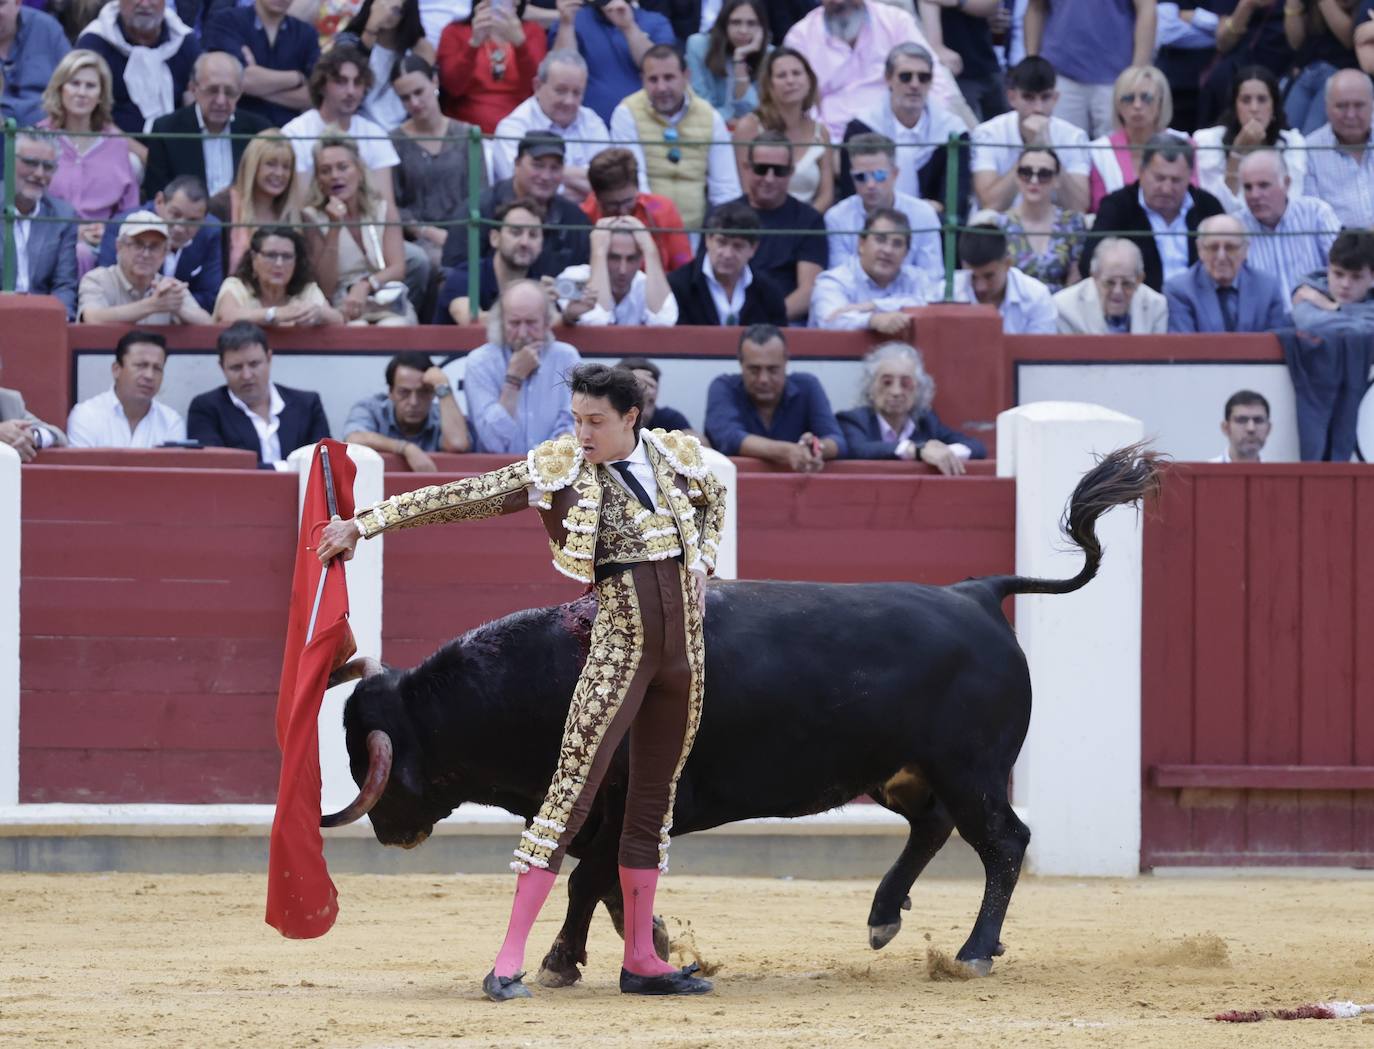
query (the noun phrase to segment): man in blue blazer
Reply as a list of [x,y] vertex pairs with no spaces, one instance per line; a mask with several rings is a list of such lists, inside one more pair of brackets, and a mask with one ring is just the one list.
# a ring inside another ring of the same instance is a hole
[[[46,192],[56,170],[57,158],[56,146],[51,139],[20,131],[15,137],[16,171],[15,204],[18,212],[15,234],[19,268],[16,290],[33,294],[53,295],[64,304],[70,321],[75,319],[77,294],[76,225],[78,220],[71,206]],[[69,222],[24,221],[34,219],[63,218]],[[0,251],[0,282],[4,277],[4,253]],[[4,194],[4,182],[0,178],[0,200]]]
[[208,197],[203,183],[194,175],[183,175],[174,179],[148,203],[140,204],[107,222],[96,266],[107,266],[115,264],[117,233],[123,218],[137,210],[152,210],[167,224],[170,236],[163,273],[186,283],[196,302],[208,312],[213,313],[216,296],[224,279],[220,224],[217,218],[207,217]]
[[848,448],[847,459],[897,459],[925,462],[946,475],[964,475],[966,460],[986,458],[986,449],[980,441],[944,425],[931,407],[936,386],[932,377],[925,371],[919,351],[904,342],[886,342],[864,357],[862,386],[864,405],[836,414]]
[[271,354],[264,331],[250,322],[236,322],[220,334],[217,341],[218,358],[227,384],[193,398],[187,414],[187,437],[207,446],[238,448],[255,452],[259,458],[259,468],[286,469],[286,457],[294,450],[331,436],[319,394],[273,384],[270,379]]
[[1228,214],[1208,218],[1199,225],[1198,261],[1166,283],[1165,292],[1168,308],[1168,331],[1172,333],[1253,332],[1273,330],[1291,325],[1282,289],[1273,277],[1246,264],[1248,237],[1241,222]]

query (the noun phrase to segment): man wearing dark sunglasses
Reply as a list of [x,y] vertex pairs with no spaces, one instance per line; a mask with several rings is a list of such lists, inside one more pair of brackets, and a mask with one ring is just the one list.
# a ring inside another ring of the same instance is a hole
[[[13,229],[16,251],[17,274],[14,290],[20,293],[54,295],[66,306],[69,320],[74,320],[77,301],[76,214],[70,205],[49,195],[47,191],[56,170],[57,153],[54,139],[20,131],[14,141],[16,182],[14,202],[18,213]],[[0,251],[0,279],[4,274],[4,257]],[[66,219],[70,222],[32,221],[32,219]],[[0,178],[0,198],[5,186]]]
[[[967,144],[969,136],[966,122],[940,104],[928,98],[934,79],[935,60],[926,48],[911,42],[902,42],[893,47],[886,57],[884,74],[888,93],[886,103],[861,119],[852,120],[845,130],[846,143],[862,134],[878,133],[893,141],[898,151],[895,156],[897,180],[894,188],[901,194],[927,200],[939,212],[947,193],[948,150],[937,146],[953,135],[963,143],[956,168],[956,199],[960,204],[958,216],[962,222],[971,190]],[[842,193],[852,184],[848,154],[841,154],[840,183]]]
[[808,311],[815,278],[826,266],[827,252],[823,218],[812,206],[791,196],[789,190],[793,169],[793,147],[786,134],[764,130],[747,148],[742,177],[745,193],[740,199],[756,212],[762,227],[759,245],[750,263],[753,271],[770,279],[784,297],[789,321],[804,320]]
[[973,148],[971,164],[974,191],[980,206],[1004,212],[1014,205],[1019,193],[1016,180],[1017,159],[1026,147],[1034,145],[1054,147],[1063,164],[1057,203],[1066,210],[1087,211],[1090,203],[1089,180],[1090,162],[1089,140],[1081,128],[1052,115],[1058,100],[1055,68],[1043,58],[1031,56],[1019,62],[1007,75],[1007,96],[1013,110],[978,125],[972,133]]

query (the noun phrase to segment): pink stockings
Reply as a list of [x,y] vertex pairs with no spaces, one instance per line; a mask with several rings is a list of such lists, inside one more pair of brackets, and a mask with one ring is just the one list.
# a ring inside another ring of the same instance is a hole
[[521,970],[526,943],[533,925],[557,878],[557,874],[541,868],[533,867],[517,877],[516,891],[507,933],[492,970],[498,976],[511,977]]

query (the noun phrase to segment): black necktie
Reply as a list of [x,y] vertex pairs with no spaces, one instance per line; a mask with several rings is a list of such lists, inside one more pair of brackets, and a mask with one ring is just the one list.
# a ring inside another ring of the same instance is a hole
[[1226,332],[1236,332],[1238,323],[1238,290],[1234,287],[1218,287],[1217,292]]
[[655,504],[640,482],[631,471],[631,464],[629,460],[622,460],[612,464],[621,474],[630,490],[644,507],[652,512],[655,510]]

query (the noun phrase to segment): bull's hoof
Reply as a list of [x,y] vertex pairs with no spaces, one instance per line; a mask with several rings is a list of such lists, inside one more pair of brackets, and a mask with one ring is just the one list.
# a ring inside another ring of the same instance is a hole
[[887,924],[874,926],[869,926],[869,944],[872,949],[879,950],[886,946],[900,931],[902,923],[899,917],[897,921]]
[[672,941],[663,918],[656,915],[653,920],[655,952],[662,961],[669,961]]
[[553,969],[546,966],[541,968],[536,981],[542,988],[555,989],[570,987],[580,981],[581,975],[580,970],[575,966],[565,969]]
[[911,898],[908,894],[904,899],[901,905],[901,909],[905,911],[910,911],[912,908],[912,903]]
[[993,966],[993,960],[990,958],[983,958],[979,959],[959,959],[960,963],[974,976],[979,977],[986,977],[991,974]]

